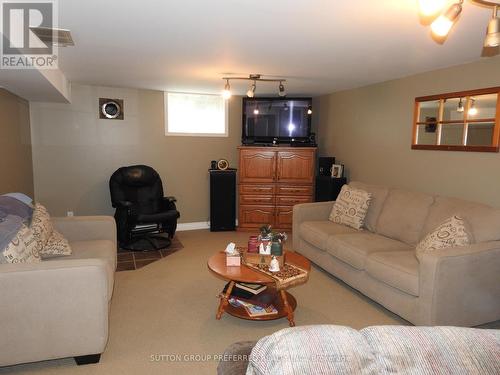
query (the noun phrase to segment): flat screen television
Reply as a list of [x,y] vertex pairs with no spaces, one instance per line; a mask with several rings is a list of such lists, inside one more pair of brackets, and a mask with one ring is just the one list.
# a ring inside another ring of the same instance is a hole
[[243,111],[242,144],[264,144],[302,142],[307,142],[311,134],[312,98],[243,98]]

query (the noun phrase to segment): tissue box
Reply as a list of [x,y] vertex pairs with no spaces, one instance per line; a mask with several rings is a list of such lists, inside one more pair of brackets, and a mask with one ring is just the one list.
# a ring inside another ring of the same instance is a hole
[[241,257],[238,253],[238,255],[230,255],[226,256],[226,266],[240,266],[241,264]]

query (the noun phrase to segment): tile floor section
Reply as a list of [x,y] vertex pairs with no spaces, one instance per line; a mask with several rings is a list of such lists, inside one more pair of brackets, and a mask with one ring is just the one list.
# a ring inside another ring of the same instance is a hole
[[143,267],[151,263],[161,259],[169,255],[182,249],[183,247],[182,243],[175,236],[171,244],[168,248],[154,251],[146,251],[142,252],[138,251],[132,251],[121,249],[119,249],[117,256],[117,272],[124,271],[135,270]]

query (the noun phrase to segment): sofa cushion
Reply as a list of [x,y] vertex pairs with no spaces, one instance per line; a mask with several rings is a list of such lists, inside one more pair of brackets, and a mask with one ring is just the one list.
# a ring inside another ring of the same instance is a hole
[[338,224],[346,225],[359,230],[364,226],[364,222],[371,199],[371,194],[363,190],[353,188],[348,185],[344,185],[341,190],[332,208],[329,218],[332,221]]
[[500,344],[500,330],[454,327],[414,327],[392,326],[365,327],[360,333],[366,338],[377,358],[379,373],[390,374],[500,374],[499,350]]
[[37,246],[37,243],[33,233],[26,225],[22,224],[22,226],[3,250],[0,256],[0,263],[37,263],[41,261]]
[[48,212],[44,206],[36,202],[35,206],[30,227],[36,239],[38,251],[39,251],[46,245],[48,240],[52,234],[53,230],[53,225]]
[[315,325],[313,326],[305,326],[283,329],[259,340],[252,350],[247,371],[247,375],[320,374],[375,374],[380,373],[375,366],[376,360],[374,354],[361,333],[352,328],[348,327],[329,325]]
[[475,242],[483,242],[500,240],[500,209],[493,208],[479,203],[471,202],[455,198],[451,198],[438,196],[435,200],[435,203],[430,207],[429,214],[422,232],[422,238],[433,230],[445,220],[453,215],[457,215],[463,218],[469,225]]
[[411,245],[417,245],[430,208],[434,200],[433,196],[427,194],[397,189],[391,189],[382,209],[377,225],[377,233],[381,234],[388,237],[399,240]]
[[42,259],[51,258],[49,257],[66,256],[71,255],[72,250],[67,240],[61,233],[54,229],[45,246],[39,252]]
[[402,242],[371,233],[356,233],[354,234],[346,234],[331,236],[327,239],[326,251],[330,254],[359,270],[364,270],[366,261],[368,255],[374,252],[387,251],[392,251],[413,250],[410,246]]
[[354,188],[363,190],[368,192],[371,194],[372,198],[366,215],[364,224],[365,228],[372,232],[376,232],[376,225],[385,201],[389,192],[389,188],[381,186],[362,183],[362,182],[353,181],[348,184]]
[[391,252],[378,252],[370,254],[366,261],[366,272],[374,278],[404,292],[415,296],[419,296],[419,264],[414,251],[393,251]]
[[326,244],[329,236],[336,234],[359,233],[355,229],[339,224],[334,223],[330,221],[305,221],[300,224],[299,231],[300,237],[304,240],[308,242],[318,248],[322,250],[326,250]]
[[114,277],[116,266],[116,260],[117,252],[114,243],[108,240],[91,240],[87,241],[72,241],[70,244],[72,250],[72,254],[64,257],[65,258],[55,257],[44,260],[45,261],[53,261],[62,260],[66,261],[72,259],[89,259],[96,258],[105,260],[107,265],[108,287],[108,299],[110,300],[112,296]]
[[453,216],[445,221],[420,241],[416,248],[416,254],[419,259],[422,252],[431,251],[447,248],[463,246],[468,246],[471,242],[471,237],[468,233],[467,226],[464,220],[457,216]]

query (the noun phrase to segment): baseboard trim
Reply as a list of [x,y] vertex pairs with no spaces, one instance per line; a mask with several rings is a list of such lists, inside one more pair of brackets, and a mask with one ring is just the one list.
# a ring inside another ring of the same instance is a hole
[[188,231],[192,230],[209,229],[210,227],[210,223],[208,222],[192,222],[188,223],[179,223],[177,226],[177,231]]
[[[177,226],[177,231],[188,231],[192,230],[209,229],[210,227],[210,222],[191,222],[189,223],[179,223]],[[236,227],[238,224],[238,220],[236,220]]]

